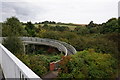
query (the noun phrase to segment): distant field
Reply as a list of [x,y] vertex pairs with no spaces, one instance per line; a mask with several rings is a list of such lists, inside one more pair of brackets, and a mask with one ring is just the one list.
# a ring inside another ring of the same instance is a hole
[[[76,24],[72,25],[66,24],[48,24],[49,26],[53,26],[53,27],[57,25],[61,26],[65,26],[70,28],[70,30],[74,30],[77,26],[82,27],[86,25]],[[36,27],[38,27],[38,25],[44,26],[43,25],[45,24],[35,24]]]

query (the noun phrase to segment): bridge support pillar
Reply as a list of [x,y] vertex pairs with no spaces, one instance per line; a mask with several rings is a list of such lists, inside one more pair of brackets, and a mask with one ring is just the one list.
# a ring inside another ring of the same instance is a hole
[[33,55],[35,52],[35,45],[33,44],[31,44],[31,49]]
[[24,54],[28,53],[26,52],[26,48],[27,44],[23,43],[23,46]]

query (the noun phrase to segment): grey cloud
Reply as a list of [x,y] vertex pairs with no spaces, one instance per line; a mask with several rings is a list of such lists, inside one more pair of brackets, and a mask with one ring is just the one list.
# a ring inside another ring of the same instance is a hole
[[38,11],[40,15],[43,9],[39,7],[40,8],[36,8],[35,9],[36,5],[32,5],[32,3],[21,2],[17,3],[19,2],[3,2],[2,5],[2,14],[3,12],[2,16],[4,21],[7,17],[14,16],[15,16],[22,20],[22,21],[31,20],[35,19],[35,18],[38,13]]
[[[85,0],[22,0],[23,2],[6,2],[9,1],[11,0],[4,0],[5,2],[2,3],[2,16],[4,19],[4,21],[7,17],[14,16],[18,17],[21,21],[30,21],[30,20],[35,22],[36,21],[41,21],[48,20],[60,22],[65,22],[80,23],[84,23],[82,24],[88,23],[92,20],[96,22],[97,23],[101,23],[108,20],[109,19],[113,17],[117,17],[117,8],[118,0]],[[37,2],[35,4],[35,1],[39,1]],[[20,0],[16,0],[17,1],[22,1]],[[12,1],[16,1],[14,0],[12,0]],[[33,2],[30,2],[31,1]]]

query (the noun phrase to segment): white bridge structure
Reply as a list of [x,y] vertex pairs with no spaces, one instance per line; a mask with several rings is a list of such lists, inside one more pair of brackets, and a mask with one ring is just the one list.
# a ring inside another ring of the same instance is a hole
[[[17,78],[21,80],[41,80],[41,78],[37,75],[29,68],[14,55],[8,50],[0,43],[0,67],[1,65],[0,70],[0,80],[3,76],[4,74],[4,78],[7,79],[11,78],[15,79]],[[66,57],[68,55],[74,54],[76,53],[76,49],[72,46],[64,42],[58,41],[59,40],[47,39],[43,38],[31,37],[21,37],[19,38],[23,41],[24,45],[31,44],[44,45],[51,46],[56,48],[60,51],[64,52]],[[5,37],[0,37],[0,40],[4,41]]]

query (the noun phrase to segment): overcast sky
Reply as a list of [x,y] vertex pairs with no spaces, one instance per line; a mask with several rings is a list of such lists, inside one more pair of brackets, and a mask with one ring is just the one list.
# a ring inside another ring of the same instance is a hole
[[88,24],[91,20],[95,22],[96,23],[101,23],[105,22],[109,19],[113,17],[118,17],[118,1],[120,0],[2,0],[0,4],[0,13],[2,17],[2,21],[3,21],[7,18],[12,16],[16,16],[20,21],[24,21],[24,22],[28,21],[39,22],[47,20],[50,21],[62,22],[69,23],[86,24]]

